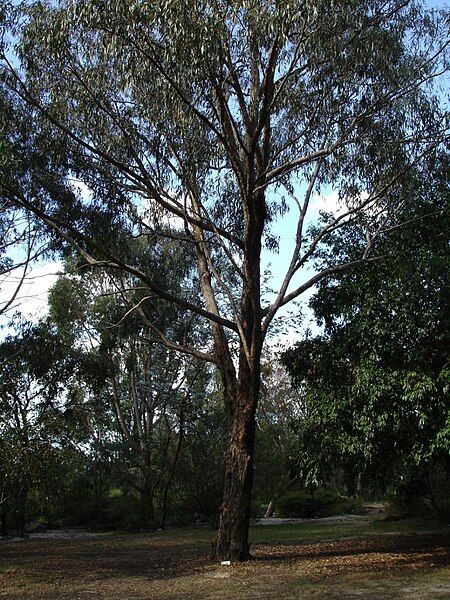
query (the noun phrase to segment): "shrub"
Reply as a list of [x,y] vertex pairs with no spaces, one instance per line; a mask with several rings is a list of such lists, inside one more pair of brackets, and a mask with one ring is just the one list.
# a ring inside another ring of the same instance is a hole
[[126,494],[120,493],[116,490],[112,490],[105,513],[104,520],[104,526],[110,528],[130,530],[139,529],[143,524],[142,506],[139,498],[133,494]]
[[336,491],[328,489],[321,488],[311,492],[305,490],[289,491],[277,501],[276,509],[277,515],[281,517],[304,518],[322,517],[345,513],[354,512],[358,509],[358,503],[351,499],[340,496]]
[[450,473],[447,466],[438,463],[424,465],[407,474],[401,483],[397,485],[390,499],[388,519],[415,517],[421,517],[437,519],[443,523],[450,523]]

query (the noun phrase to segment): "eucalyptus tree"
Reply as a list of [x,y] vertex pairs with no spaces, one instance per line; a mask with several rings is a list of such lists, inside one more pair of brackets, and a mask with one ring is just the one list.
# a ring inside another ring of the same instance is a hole
[[[320,1],[204,0],[200,2],[116,0],[63,0],[59,2],[28,2],[7,17],[17,42],[15,60],[11,46],[3,51],[2,80],[21,109],[34,117],[30,144],[53,159],[54,180],[39,166],[29,171],[32,189],[17,177],[1,178],[2,195],[45,222],[50,230],[92,267],[114,269],[133,274],[150,295],[209,320],[213,345],[188,346],[161,337],[161,342],[216,365],[222,379],[228,424],[224,494],[214,556],[245,561],[250,555],[248,541],[256,411],[260,389],[260,364],[264,340],[279,310],[327,276],[377,259],[375,240],[383,232],[398,226],[403,203],[410,201],[406,174],[420,166],[423,155],[433,152],[447,133],[440,102],[433,98],[432,86],[446,71],[446,20],[407,0],[329,2]],[[127,236],[156,235],[162,242],[175,238],[196,251],[199,297],[195,301],[155,281],[155,273],[130,254],[117,249],[115,233],[119,219]],[[332,231],[352,225],[362,215],[366,216],[366,245],[357,259],[335,263],[313,274],[305,268]],[[261,301],[261,258],[263,249],[276,252],[279,243],[273,226],[288,209],[297,222],[285,273],[271,299]],[[340,196],[343,211],[312,236],[305,235],[313,196],[331,188]],[[68,177],[77,178],[90,193],[81,198],[67,186]],[[61,197],[54,193],[56,180],[61,186]]]
[[[92,397],[106,417],[111,419],[110,427],[113,438],[120,440],[120,456],[117,469],[119,481],[128,489],[132,488],[140,494],[140,517],[142,523],[154,525],[158,521],[154,504],[159,503],[160,527],[165,523],[168,496],[182,448],[185,431],[199,400],[204,401],[209,375],[204,367],[205,363],[193,357],[174,352],[155,341],[155,329],[161,335],[176,341],[198,340],[202,333],[201,329],[186,312],[162,305],[156,297],[143,303],[143,290],[135,289],[130,276],[111,277],[107,280],[100,272],[78,273],[71,270],[56,281],[49,294],[49,317],[62,339],[72,338],[79,362],[77,388],[83,380],[85,401]],[[142,240],[133,243],[148,251],[148,260],[152,260],[164,270],[166,279],[176,278],[176,284],[181,285],[184,273],[190,269],[191,263],[188,259],[181,261],[175,244],[170,248]],[[134,522],[140,521],[137,514]]]
[[[2,197],[0,202],[0,315],[6,315],[19,305],[21,289],[33,262],[45,252],[46,246],[41,225],[33,220],[27,212],[6,197]],[[9,178],[14,171],[19,168],[13,148],[17,131],[17,124],[11,119],[13,102],[11,95],[4,90],[0,90],[0,147],[1,155],[0,160],[2,173],[2,177]]]

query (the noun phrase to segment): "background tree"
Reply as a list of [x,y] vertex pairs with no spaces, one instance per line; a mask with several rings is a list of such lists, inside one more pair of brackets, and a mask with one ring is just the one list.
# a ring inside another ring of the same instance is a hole
[[[206,390],[209,378],[205,371],[162,348],[150,343],[143,336],[140,319],[118,325],[115,320],[126,314],[127,306],[114,296],[95,296],[86,279],[81,283],[74,275],[60,278],[51,291],[49,318],[34,325],[25,323],[16,335],[12,334],[1,343],[0,380],[1,401],[0,428],[0,479],[2,534],[14,531],[22,534],[27,526],[36,522],[58,526],[61,520],[75,525],[132,528],[144,525],[164,527],[167,518],[172,523],[192,522],[194,512],[180,515],[184,507],[171,496],[174,485],[180,491],[178,463],[184,449],[185,437],[191,439],[190,423],[211,392]],[[201,464],[190,464],[189,476],[193,481],[200,476]],[[210,451],[213,440],[205,439],[202,444]],[[211,505],[217,507],[219,493]],[[147,317],[152,311],[147,304]]]
[[174,513],[179,515],[180,522],[209,522],[213,528],[217,526],[220,507],[223,483],[224,459],[224,450],[226,442],[226,417],[221,396],[220,383],[212,381],[210,385],[209,393],[199,402],[194,406],[186,423],[183,447],[174,483],[173,502]]
[[[296,462],[295,455],[297,448],[296,440],[291,425],[303,417],[303,401],[302,394],[292,386],[291,379],[284,366],[280,363],[278,353],[271,354],[266,351],[262,367],[262,391],[258,409],[257,420],[255,458],[255,477],[253,511],[259,516],[272,517],[275,507],[276,499],[285,493],[296,484],[297,473],[292,468],[292,464]],[[265,512],[261,515],[263,507]]]
[[[406,208],[409,224],[379,242],[391,259],[322,281],[311,303],[316,317],[324,326],[323,333],[303,341],[284,354],[283,361],[304,398],[307,416],[296,425],[298,466],[306,482],[323,482],[340,468],[345,471],[349,490],[354,492],[358,475],[366,489],[406,491],[414,479],[414,494],[428,497],[436,510],[447,492],[450,473],[449,454],[448,371],[449,367],[448,344],[448,201],[449,195],[447,157],[443,155],[422,174],[424,178],[416,182],[415,204]],[[353,228],[351,234],[335,234],[321,258],[324,264],[334,262],[336,255],[354,256],[365,243],[364,229]],[[432,484],[436,476],[440,485]]]
[[[84,384],[84,390],[80,390],[80,379],[76,383],[72,393],[80,391],[83,403],[90,396],[94,397],[100,408],[115,421],[115,429],[121,440],[123,461],[117,474],[123,485],[138,490],[141,500],[141,524],[156,524],[155,501],[160,500],[160,527],[164,525],[167,509],[167,498],[181,450],[185,428],[197,403],[203,400],[209,376],[202,363],[193,357],[170,351],[170,340],[185,344],[202,336],[202,332],[189,316],[181,311],[163,309],[158,299],[146,297],[142,290],[136,289],[130,276],[104,278],[97,272],[80,274],[74,269],[65,276],[60,278],[49,293],[50,317],[62,337],[71,338],[77,351],[78,371]],[[181,262],[176,246],[162,248],[155,244],[146,258],[155,262],[167,281],[177,276],[176,285],[181,285],[184,271],[189,271],[189,262],[185,256]],[[138,242],[142,250],[147,242],[146,238]]]
[[[45,322],[34,325],[24,322],[16,336],[10,335],[0,345],[0,486],[3,535],[5,536],[8,522],[20,535],[24,532],[26,522],[45,513],[51,513],[51,501],[59,492],[65,474],[63,465],[67,468],[72,459],[70,451],[76,448],[76,437],[61,412],[59,395],[69,372],[70,358],[66,353],[67,349],[51,331]],[[78,424],[79,431],[83,428]]]
[[[19,68],[7,48],[2,57],[2,79],[19,112],[33,116],[33,130],[22,134],[35,155],[51,156],[52,166],[27,169],[28,179],[15,173],[0,177],[2,197],[38,217],[91,267],[115,269],[136,276],[152,295],[210,321],[214,348],[194,348],[176,344],[179,350],[215,364],[221,374],[228,425],[224,496],[214,554],[222,558],[247,559],[256,411],[259,397],[262,346],[268,330],[278,310],[327,276],[376,259],[374,240],[401,222],[403,205],[410,199],[407,176],[426,154],[434,152],[446,130],[442,111],[430,92],[430,84],[447,70],[445,22],[411,1],[325,3],[315,0],[262,3],[258,0],[181,3],[171,0],[120,3],[91,1],[31,2],[12,15]],[[164,240],[176,237],[196,252],[200,298],[196,302],[157,282],[154,271],[116,245],[118,225],[121,237],[132,238],[150,233]],[[266,305],[261,303],[261,251],[278,247],[271,225],[289,208],[299,216],[291,260],[278,291]],[[367,243],[359,256],[347,263],[337,262],[311,276],[302,270],[331,233],[354,222],[364,214]],[[331,184],[347,208],[306,242],[303,231],[311,196]],[[74,176],[92,191],[90,199],[81,199],[67,181]]]

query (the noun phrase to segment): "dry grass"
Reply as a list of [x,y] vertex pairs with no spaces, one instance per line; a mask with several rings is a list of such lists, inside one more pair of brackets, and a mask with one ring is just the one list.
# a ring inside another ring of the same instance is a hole
[[308,524],[277,527],[262,527],[253,532],[255,561],[223,567],[209,562],[208,555],[212,532],[200,529],[182,529],[150,534],[104,535],[94,539],[76,540],[29,540],[0,543],[0,598],[23,599],[80,599],[95,598],[113,600],[153,599],[178,600],[221,600],[325,598],[404,599],[437,599],[450,597],[450,581],[448,537],[445,531],[430,533],[393,532],[394,526],[376,536],[369,525],[357,532],[358,537],[343,537],[355,532],[346,525],[325,527]]

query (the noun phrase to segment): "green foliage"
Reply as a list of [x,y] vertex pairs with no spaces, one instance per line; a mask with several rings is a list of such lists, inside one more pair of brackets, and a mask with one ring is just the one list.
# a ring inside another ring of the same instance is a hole
[[443,460],[421,465],[402,474],[401,480],[392,486],[392,491],[390,497],[390,510],[392,518],[402,518],[413,516],[433,517],[443,523],[450,523],[450,470],[449,465],[450,457],[444,456]]
[[65,332],[70,333],[72,328],[78,323],[80,327],[85,321],[85,315],[87,299],[85,291],[81,282],[71,278],[62,276],[58,279],[49,292],[49,318],[58,328],[60,332]]
[[[14,31],[19,69],[15,73],[6,60],[2,61],[4,96],[15,116],[3,124],[9,151],[5,181],[13,180],[15,193],[7,191],[17,203],[21,191],[32,191],[49,213],[94,256],[119,256],[122,263],[141,268],[160,285],[159,265],[164,264],[165,248],[172,244],[173,227],[164,222],[168,212],[182,217],[182,196],[194,188],[214,225],[241,236],[245,221],[242,182],[243,157],[250,142],[251,152],[268,152],[255,177],[276,192],[282,184],[291,192],[298,182],[309,182],[316,151],[327,160],[318,180],[320,186],[331,184],[350,205],[363,193],[375,192],[393,179],[397,188],[404,186],[403,172],[441,132],[442,112],[430,89],[445,58],[441,45],[447,34],[445,20],[425,10],[421,3],[392,0],[381,5],[358,1],[340,4],[309,0],[299,9],[297,1],[271,2],[263,8],[256,2],[147,2],[109,0],[53,3],[31,2],[6,9],[3,26]],[[284,194],[270,193],[264,201],[263,243],[270,249],[278,248],[270,223],[288,210]],[[161,253],[158,262],[142,260],[139,243],[157,233]],[[211,255],[228,280],[238,280],[219,244]],[[90,189],[89,198],[82,198],[70,181],[76,178]],[[192,251],[191,243],[181,243],[179,266]],[[253,92],[255,69],[258,73],[258,102]],[[416,133],[421,140],[416,149],[409,141]],[[311,159],[294,165],[296,158],[311,154]],[[31,160],[31,185],[24,175]],[[397,209],[399,199],[382,200]],[[69,253],[66,239],[59,244]]]
[[277,516],[289,518],[302,518],[325,517],[334,515],[354,513],[358,507],[357,501],[340,496],[336,491],[324,488],[319,488],[313,491],[303,490],[293,490],[288,492],[279,498],[276,502],[276,512]]
[[[412,181],[418,200],[416,205],[408,209],[410,218],[407,225],[380,242],[383,251],[392,257],[335,277],[321,283],[311,303],[317,317],[324,327],[324,333],[300,342],[282,357],[295,383],[304,394],[306,419],[293,425],[298,439],[298,467],[305,481],[323,481],[340,466],[347,472],[349,483],[361,474],[366,486],[386,486],[400,481],[403,476],[413,477],[414,470],[443,460],[449,453],[448,422],[448,292],[448,174],[444,156],[423,173],[423,178]],[[363,243],[364,229],[353,228],[333,236],[321,259],[323,265],[331,264],[338,255],[349,259]]]

